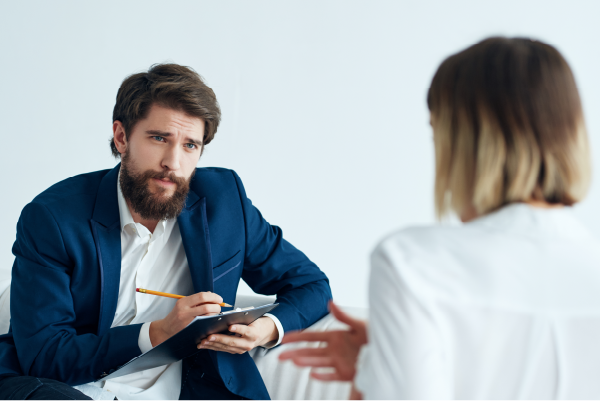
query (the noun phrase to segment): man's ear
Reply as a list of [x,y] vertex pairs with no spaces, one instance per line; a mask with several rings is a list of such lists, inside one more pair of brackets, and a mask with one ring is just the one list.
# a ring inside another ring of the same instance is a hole
[[116,120],[113,124],[113,137],[114,143],[119,153],[124,154],[127,148],[127,139],[123,125],[120,121]]

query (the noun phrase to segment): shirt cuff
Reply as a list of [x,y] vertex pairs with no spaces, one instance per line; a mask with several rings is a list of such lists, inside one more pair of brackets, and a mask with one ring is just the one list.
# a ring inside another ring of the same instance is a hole
[[151,323],[152,322],[147,322],[142,325],[139,336],[138,341],[138,345],[142,353],[144,353],[152,349],[153,347],[151,341],[150,342],[149,330]]
[[266,313],[262,316],[267,317],[269,317],[274,323],[275,324],[278,331],[278,338],[277,342],[273,343],[269,343],[262,346],[263,348],[268,349],[272,348],[280,344],[283,338],[284,332],[283,328],[281,324],[281,323],[277,317],[269,313]]

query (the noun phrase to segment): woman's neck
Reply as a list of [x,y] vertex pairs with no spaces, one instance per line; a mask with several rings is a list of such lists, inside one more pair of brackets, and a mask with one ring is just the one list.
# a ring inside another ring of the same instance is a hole
[[531,200],[530,200],[523,202],[533,207],[547,209],[553,209],[560,208],[564,207],[564,205],[559,203],[555,204],[549,203],[545,201]]
[[[564,207],[564,204],[553,204],[545,201],[541,201],[532,199],[525,201],[519,203],[527,204],[532,207],[544,209],[555,209]],[[474,220],[482,215],[478,214],[474,206],[470,205],[461,213],[460,217],[461,221],[465,223]]]

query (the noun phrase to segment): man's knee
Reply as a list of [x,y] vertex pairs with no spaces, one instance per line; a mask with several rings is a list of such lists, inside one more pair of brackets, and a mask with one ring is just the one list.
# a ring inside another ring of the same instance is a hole
[[79,391],[64,383],[49,379],[41,378],[37,378],[29,376],[0,377],[0,399],[9,400],[48,400],[55,399],[78,400],[87,400],[91,399]]

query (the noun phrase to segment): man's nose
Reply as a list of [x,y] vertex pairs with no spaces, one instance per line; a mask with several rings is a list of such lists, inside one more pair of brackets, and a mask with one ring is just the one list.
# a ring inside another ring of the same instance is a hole
[[180,169],[180,164],[182,153],[178,146],[172,146],[167,149],[162,161],[162,167],[167,169],[171,171],[175,171]]

